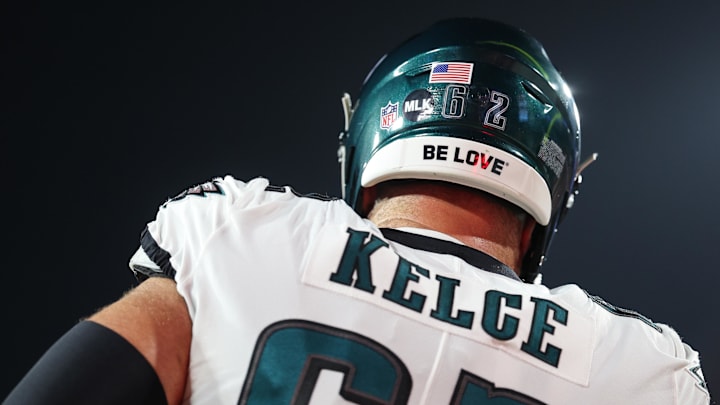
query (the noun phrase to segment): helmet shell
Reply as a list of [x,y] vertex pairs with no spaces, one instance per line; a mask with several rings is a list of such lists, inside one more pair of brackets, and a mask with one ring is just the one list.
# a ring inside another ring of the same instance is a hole
[[422,179],[446,181],[482,190],[511,202],[530,214],[539,223],[522,270],[527,279],[536,274],[575,186],[575,176],[580,150],[580,126],[577,108],[569,88],[538,41],[522,30],[497,21],[473,18],[458,18],[441,21],[409,39],[380,59],[366,78],[346,129],[340,139],[344,199],[359,212],[363,205],[361,189],[392,179]]

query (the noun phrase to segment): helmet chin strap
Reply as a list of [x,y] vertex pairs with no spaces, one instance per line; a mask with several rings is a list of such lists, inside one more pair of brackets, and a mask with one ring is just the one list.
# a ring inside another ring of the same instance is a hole
[[341,98],[341,102],[343,107],[344,117],[344,132],[347,132],[349,129],[349,124],[353,114],[352,101],[351,97],[349,93],[345,92]]
[[349,128],[349,124],[353,114],[352,101],[350,94],[346,92],[343,95],[341,99],[344,115],[344,129],[339,135],[340,145],[337,152],[338,160],[340,164],[341,176],[341,195],[344,200],[346,196],[346,166],[345,162],[346,156],[346,149],[344,145],[344,139],[347,135]]
[[569,209],[573,207],[575,200],[575,196],[579,195],[579,187],[582,182],[582,177],[581,173],[591,164],[596,161],[598,157],[598,153],[594,153],[584,160],[578,167],[575,177],[574,183],[573,192],[568,198],[566,204],[566,208]]
[[[593,153],[579,164],[574,178],[573,191],[568,197],[561,217],[555,225],[556,226],[561,222],[569,209],[573,207],[576,197],[579,193],[579,188],[582,183],[582,172],[591,164],[596,161],[598,157],[598,153]],[[538,266],[538,270],[534,275],[530,275],[533,279],[524,280],[528,283],[535,284],[542,284],[542,274],[539,270],[546,259],[544,255],[540,259],[540,265]]]

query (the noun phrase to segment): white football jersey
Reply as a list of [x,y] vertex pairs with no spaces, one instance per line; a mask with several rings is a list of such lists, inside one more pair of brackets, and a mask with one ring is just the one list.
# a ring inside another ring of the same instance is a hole
[[696,350],[685,344],[670,326],[654,323],[634,312],[618,308],[572,284],[553,289],[521,282],[508,267],[444,234],[420,229],[380,229],[354,212],[343,200],[298,194],[288,187],[274,187],[261,177],[245,183],[228,176],[192,188],[165,203],[142,235],[141,247],[129,263],[137,274],[159,272],[175,279],[193,322],[189,374],[184,402],[194,404],[624,404],[709,404],[709,399]]

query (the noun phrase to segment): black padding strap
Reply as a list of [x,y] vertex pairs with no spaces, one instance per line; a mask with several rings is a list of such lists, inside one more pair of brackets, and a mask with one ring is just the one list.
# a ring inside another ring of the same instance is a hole
[[8,396],[3,405],[63,404],[88,405],[138,404],[142,405],[159,404],[167,404],[163,388],[153,368],[142,355],[125,339],[110,329],[90,321],[84,321],[79,323],[59,339],[39,360]]
[[[171,254],[160,247],[152,236],[147,227],[146,227],[141,234],[141,246],[151,260],[160,267],[164,276],[171,279],[174,279],[176,271],[170,262]],[[161,274],[146,274],[146,276],[157,276]]]

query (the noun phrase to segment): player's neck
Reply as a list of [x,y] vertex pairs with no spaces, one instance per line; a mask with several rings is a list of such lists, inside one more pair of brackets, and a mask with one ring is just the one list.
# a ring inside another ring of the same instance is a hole
[[494,213],[492,207],[475,206],[472,211],[457,202],[468,200],[443,198],[439,196],[423,194],[410,194],[381,199],[367,217],[379,227],[397,228],[402,227],[411,227],[434,230],[448,235],[475,249],[485,252],[517,271],[521,263],[520,241],[522,230],[522,224],[513,227],[509,227],[504,223],[494,220],[500,214]]

